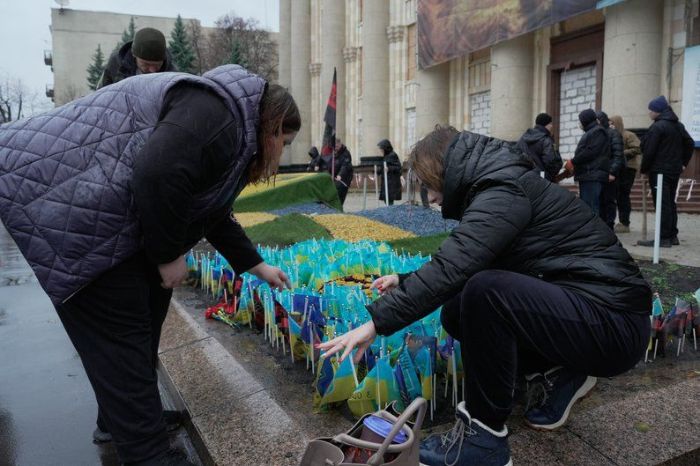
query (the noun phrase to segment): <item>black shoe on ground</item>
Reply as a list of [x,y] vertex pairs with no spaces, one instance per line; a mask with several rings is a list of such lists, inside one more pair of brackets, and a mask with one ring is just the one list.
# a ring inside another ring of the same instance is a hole
[[[672,246],[673,240],[668,238],[662,238],[660,241],[660,247],[665,248],[671,248]],[[654,240],[639,240],[637,243],[638,246],[653,247],[654,247]]]
[[597,382],[597,378],[574,373],[565,368],[557,367],[547,372],[541,376],[543,392],[543,397],[538,406],[527,410],[525,414],[526,423],[531,427],[538,430],[553,430],[559,428],[567,421],[571,408],[575,402],[584,397],[590,392]]
[[[166,425],[167,431],[170,432],[179,428],[185,420],[185,413],[180,411],[172,410],[164,410],[162,415]],[[110,432],[103,430],[98,425],[93,432],[93,443],[99,444],[113,441],[112,440],[112,436]]]
[[680,245],[680,242],[677,235],[671,239],[671,242],[673,246],[677,246]]
[[186,455],[177,450],[170,449],[152,458],[147,460],[134,463],[128,463],[129,466],[195,466],[195,464],[189,461]]

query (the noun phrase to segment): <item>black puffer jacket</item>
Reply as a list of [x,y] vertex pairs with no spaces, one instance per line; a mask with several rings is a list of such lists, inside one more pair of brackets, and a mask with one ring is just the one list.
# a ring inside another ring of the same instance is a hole
[[[393,147],[389,141],[384,138],[378,145],[382,150],[384,154],[384,161],[387,165],[387,175],[389,196],[391,200],[401,200],[402,193],[401,180],[401,172],[402,168],[400,160],[397,154],[394,152]],[[385,201],[385,193],[383,165],[379,165],[378,172],[381,182],[381,187],[379,195],[379,200]]]
[[[138,71],[135,58],[131,51],[133,41],[129,41],[122,46],[118,51],[113,52],[109,59],[102,76],[97,86],[98,89],[118,82],[126,78],[136,75]],[[159,72],[177,71],[169,51],[166,49],[166,57]]]
[[533,170],[526,156],[506,142],[463,131],[451,145],[445,156],[445,174],[442,211],[444,217],[462,220],[430,262],[401,282],[398,288],[368,306],[378,333],[384,335],[390,334],[425,316],[462,290],[470,277],[482,270],[501,269],[528,275],[568,288],[610,308],[611,312],[632,312],[647,315],[651,309],[651,291],[634,261],[603,221],[570,192],[543,179]]
[[562,167],[563,162],[559,153],[555,148],[554,141],[549,132],[546,128],[537,124],[534,128],[529,129],[523,134],[518,142],[518,147],[530,157],[535,165],[538,171],[544,171],[546,179],[552,182]]
[[599,181],[607,184],[611,161],[610,158],[611,150],[609,137],[606,130],[594,121],[584,129],[585,132],[579,141],[572,162],[574,166],[575,181]]
[[609,173],[617,178],[626,166],[626,159],[624,155],[624,144],[622,136],[618,130],[610,127],[609,116],[603,111],[597,113],[599,123],[607,132],[609,138],[611,151],[611,157]]
[[687,166],[693,154],[694,141],[671,108],[667,108],[654,122],[650,127],[648,132],[644,138],[641,145],[643,156],[641,164],[641,173],[648,173],[678,175],[682,172],[684,166]]

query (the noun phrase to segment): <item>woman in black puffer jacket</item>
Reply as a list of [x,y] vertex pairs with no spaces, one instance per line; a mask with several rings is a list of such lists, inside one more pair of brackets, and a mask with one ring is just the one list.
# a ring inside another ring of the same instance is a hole
[[650,331],[651,290],[631,257],[599,217],[568,191],[539,177],[530,160],[511,143],[468,132],[459,133],[453,128],[439,127],[417,143],[409,159],[418,177],[429,188],[431,201],[441,205],[443,217],[461,221],[431,260],[414,273],[400,279],[396,275],[379,278],[374,285],[387,294],[367,307],[373,320],[350,332],[320,346],[330,354],[343,350],[346,357],[355,346],[360,356],[377,335],[388,335],[422,318],[443,304],[442,318],[445,329],[460,341],[466,374],[466,402],[458,405],[456,430],[451,437],[430,437],[421,443],[421,463],[429,465],[446,463],[504,465],[510,461],[505,422],[512,409],[516,375],[526,373],[544,382],[548,393],[542,405],[530,409],[525,416],[528,425],[540,429],[554,429],[566,422],[572,404],[593,388],[597,377],[610,377],[631,369],[645,352]]

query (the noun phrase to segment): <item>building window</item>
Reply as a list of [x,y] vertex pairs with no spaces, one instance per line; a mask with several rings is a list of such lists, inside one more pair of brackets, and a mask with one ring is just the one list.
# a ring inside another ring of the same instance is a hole
[[416,64],[417,57],[416,40],[417,42],[416,31],[416,25],[415,23],[408,26],[407,31],[407,67],[406,80],[411,81],[415,79],[416,70],[417,62]]
[[476,133],[490,136],[491,118],[491,94],[489,90],[484,92],[477,93],[469,96],[469,107],[470,111],[469,130]]
[[559,124],[559,150],[564,159],[572,158],[579,140],[583,134],[579,126],[578,114],[585,109],[596,107],[596,80],[597,70],[595,65],[590,65],[569,70],[561,73]]

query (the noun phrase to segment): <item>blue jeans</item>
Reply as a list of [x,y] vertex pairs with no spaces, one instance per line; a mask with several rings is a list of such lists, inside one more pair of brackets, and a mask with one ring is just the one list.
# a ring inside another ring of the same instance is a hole
[[579,181],[579,196],[593,211],[596,215],[600,214],[601,193],[603,188],[603,183],[598,181]]

